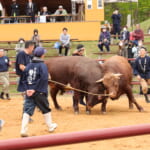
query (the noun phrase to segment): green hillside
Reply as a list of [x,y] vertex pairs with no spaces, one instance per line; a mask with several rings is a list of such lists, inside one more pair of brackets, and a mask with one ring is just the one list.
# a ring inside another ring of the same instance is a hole
[[132,15],[132,20],[133,24],[134,24],[147,20],[149,17],[150,19],[150,0],[139,0],[139,2],[137,3],[133,2],[123,3],[109,3],[105,4],[105,20],[108,20],[111,24],[111,16],[113,12],[116,8],[118,8],[122,16],[122,25],[126,25],[127,15],[130,14]]

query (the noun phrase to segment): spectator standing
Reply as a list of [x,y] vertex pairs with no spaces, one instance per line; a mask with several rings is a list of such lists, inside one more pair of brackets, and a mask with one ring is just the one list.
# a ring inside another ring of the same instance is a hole
[[28,64],[24,71],[24,76],[23,80],[24,84],[24,89],[26,92],[26,98],[23,116],[22,123],[21,132],[21,136],[24,137],[28,136],[27,131],[27,126],[29,121],[29,117],[33,115],[34,111],[36,106],[40,109],[44,117],[46,123],[48,127],[48,131],[51,132],[53,132],[57,126],[57,124],[56,123],[52,123],[51,113],[51,109],[49,107],[49,103],[47,98],[48,94],[48,73],[47,66],[45,65],[43,60],[45,52],[46,52],[44,48],[40,47],[37,47],[34,51],[34,57],[32,61],[32,63]]
[[144,39],[144,33],[142,29],[140,28],[140,24],[136,24],[136,28],[133,33],[134,41],[133,42],[138,46],[139,41],[142,41],[143,43]]
[[[15,16],[13,17],[19,16],[20,12],[20,8],[19,4],[17,4],[16,0],[12,0],[11,9],[11,16]],[[17,19],[15,18],[12,19],[13,22],[17,22]]]
[[1,100],[2,99],[6,99],[4,97],[5,94],[7,100],[10,100],[9,89],[9,84],[10,86],[9,81],[9,74],[8,69],[9,71],[9,65],[10,67],[11,63],[8,57],[4,55],[4,50],[2,49],[0,49],[0,81],[3,82],[3,86],[2,91],[0,95]]
[[150,57],[146,55],[147,51],[148,50],[144,47],[141,47],[139,53],[139,57],[136,58],[134,66],[134,74],[140,82],[141,88],[143,93],[145,97],[146,102],[148,102],[149,104],[150,101],[147,95],[148,90],[148,86],[150,83]]
[[116,34],[118,34],[118,38],[120,38],[120,34],[121,26],[120,28],[121,20],[121,15],[118,10],[117,8],[113,13],[111,17],[112,18],[113,28],[114,39],[116,39]]
[[108,32],[105,26],[102,27],[102,32],[100,33],[98,47],[103,53],[103,46],[105,46],[108,53],[110,50],[110,46],[109,48],[110,42],[110,40],[111,36],[109,30]]
[[63,28],[63,32],[60,36],[60,40],[61,44],[59,48],[59,55],[62,55],[62,49],[65,48],[65,52],[64,55],[67,56],[68,54],[68,53],[70,46],[70,35],[68,33],[68,29],[67,28]]
[[19,52],[24,50],[25,46],[25,42],[24,38],[19,38],[18,43],[17,43],[15,48],[16,52],[17,55]]
[[[67,13],[66,9],[64,9],[62,5],[59,5],[58,9],[56,10],[54,14],[59,16],[56,17],[56,21],[63,22],[61,21],[65,21],[65,16],[63,15],[67,15]],[[61,17],[61,15],[62,15],[62,16]]]
[[40,39],[40,35],[39,37],[38,30],[36,29],[34,29],[32,39],[31,39],[34,43],[35,41],[35,47],[41,46]]
[[31,21],[34,22],[35,22],[35,15],[37,10],[36,5],[36,4],[31,1],[33,0],[28,0],[27,4],[26,5],[26,14],[27,16],[31,16]]

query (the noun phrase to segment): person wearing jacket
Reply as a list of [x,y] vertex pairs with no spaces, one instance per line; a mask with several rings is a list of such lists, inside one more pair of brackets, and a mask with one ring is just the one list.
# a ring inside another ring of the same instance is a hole
[[27,137],[28,135],[27,131],[27,127],[29,120],[30,116],[32,116],[34,112],[36,106],[40,109],[44,117],[46,123],[48,127],[48,131],[51,132],[52,132],[57,128],[57,124],[56,123],[52,123],[51,110],[49,106],[48,98],[48,71],[47,67],[44,63],[43,59],[46,52],[46,50],[42,47],[37,47],[34,51],[34,56],[32,62],[33,63],[28,64],[24,71],[23,82],[24,91],[26,91],[26,98],[24,107],[24,111],[22,121],[21,131],[20,133],[22,137]]
[[110,46],[109,48],[110,43],[110,39],[111,37],[109,31],[108,32],[105,26],[103,28],[102,26],[102,31],[99,37],[98,49],[99,47],[100,51],[104,52],[103,51],[103,47],[104,45],[108,53],[110,50]]

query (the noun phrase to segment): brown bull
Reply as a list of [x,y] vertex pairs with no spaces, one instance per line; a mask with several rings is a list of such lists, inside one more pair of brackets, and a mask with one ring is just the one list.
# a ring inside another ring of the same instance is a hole
[[[132,90],[131,84],[132,78],[132,69],[126,58],[122,57],[123,56],[112,56],[112,57],[105,61],[104,65],[103,63],[104,73],[104,77],[97,81],[98,83],[102,82],[107,90],[107,92],[112,100],[117,99],[123,94],[126,94],[128,98],[129,102],[129,107],[130,109],[133,108],[133,103],[134,103],[139,111],[143,111],[143,109],[136,101],[133,95]],[[105,102],[105,106],[106,108],[106,104]]]
[[[52,58],[46,61],[45,63],[47,64],[50,75],[52,80],[55,81],[62,83],[66,85],[69,83],[73,88],[81,89],[81,90],[89,92],[96,94],[104,93],[104,86],[101,84],[95,82],[104,75],[102,73],[102,68],[97,61],[94,60],[89,58],[79,56],[73,57],[75,56],[68,56],[66,57],[62,57]],[[102,112],[103,110],[103,106],[105,103],[105,99],[100,101],[99,96],[95,95],[87,94],[76,91],[74,91],[73,105],[75,113],[79,112],[78,102],[84,95],[86,98],[86,109],[87,113],[90,113],[90,108],[96,104],[103,101],[102,108]],[[56,84],[51,87],[50,93],[56,109],[61,109],[57,101],[56,96],[59,90],[63,91],[64,87],[58,84]]]

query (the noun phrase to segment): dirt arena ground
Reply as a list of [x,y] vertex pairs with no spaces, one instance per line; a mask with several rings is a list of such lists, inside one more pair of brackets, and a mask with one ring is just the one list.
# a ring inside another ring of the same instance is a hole
[[[100,105],[96,105],[92,110],[92,115],[86,115],[84,106],[80,106],[80,115],[75,115],[72,108],[72,104],[71,95],[58,96],[59,102],[64,110],[61,111],[55,110],[52,102],[50,98],[49,98],[52,110],[52,116],[54,122],[58,123],[58,127],[53,134],[58,133],[70,132],[87,130],[94,129],[101,129],[105,128],[132,125],[147,123],[150,123],[150,104],[146,104],[142,96],[136,96],[139,104],[144,108],[145,112],[140,112],[134,107],[133,111],[128,109],[128,102],[126,97],[124,96],[118,100],[114,101],[109,101],[107,105],[107,112],[104,116],[100,112]],[[116,139],[110,140],[100,141],[85,143],[69,145],[55,147],[43,148],[39,148],[38,150],[79,150],[148,150],[150,147],[150,135],[145,135],[141,136],[126,138]],[[0,133],[0,140],[15,138],[20,137],[20,129],[21,123],[22,107],[23,101],[21,95],[16,97],[12,97],[12,100],[8,101],[4,100],[0,100],[0,118],[5,120],[6,123]],[[29,132],[30,136],[46,135],[48,134],[46,125],[45,125],[43,117],[40,112],[36,110],[34,116],[33,115],[34,122],[29,125]]]

